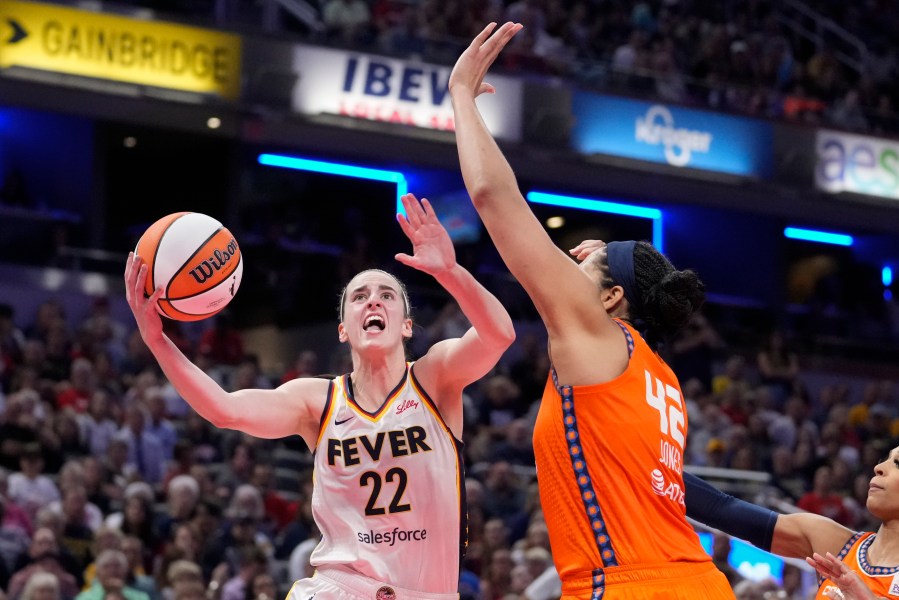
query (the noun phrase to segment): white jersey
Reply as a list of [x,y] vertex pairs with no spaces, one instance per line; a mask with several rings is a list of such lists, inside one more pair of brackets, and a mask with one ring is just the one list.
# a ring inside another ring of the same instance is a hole
[[370,578],[413,590],[435,593],[455,593],[458,587],[461,554],[466,543],[465,530],[467,523],[464,498],[464,479],[460,442],[454,438],[432,401],[413,376],[412,363],[407,363],[405,375],[377,412],[369,413],[355,404],[349,375],[340,376],[331,382],[314,455],[313,515],[323,538],[309,559],[313,566],[343,566]]

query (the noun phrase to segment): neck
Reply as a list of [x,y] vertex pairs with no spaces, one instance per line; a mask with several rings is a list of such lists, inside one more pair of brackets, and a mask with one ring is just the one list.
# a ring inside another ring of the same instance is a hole
[[899,566],[899,521],[895,520],[884,521],[878,531],[877,536],[870,546],[868,554],[869,561],[873,564],[886,567],[890,567]]
[[396,386],[405,371],[405,355],[386,357],[375,362],[354,358],[354,369],[351,375],[355,402],[367,410],[377,410],[386,398],[387,394]]

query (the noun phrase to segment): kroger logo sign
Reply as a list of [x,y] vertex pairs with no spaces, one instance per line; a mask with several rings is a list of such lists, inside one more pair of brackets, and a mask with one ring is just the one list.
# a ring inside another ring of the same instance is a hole
[[664,147],[664,155],[668,164],[680,167],[687,166],[690,162],[693,152],[708,153],[714,136],[709,132],[689,129],[684,127],[679,128],[675,126],[674,119],[669,109],[660,105],[652,105],[644,116],[636,119],[635,134],[636,141],[655,146],[660,145]]
[[665,164],[680,168],[698,169],[759,178],[769,177],[773,170],[772,166],[773,130],[768,122],[675,106],[669,106],[579,91],[572,98],[572,112],[577,124],[572,133],[572,142],[574,149],[586,154],[603,154]]

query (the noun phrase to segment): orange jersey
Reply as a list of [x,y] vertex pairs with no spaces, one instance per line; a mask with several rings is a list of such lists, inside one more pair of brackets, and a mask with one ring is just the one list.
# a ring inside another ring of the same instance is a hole
[[[849,569],[856,572],[868,588],[875,596],[888,598],[899,597],[899,566],[892,566],[888,567],[871,564],[868,559],[868,550],[877,536],[872,532],[859,532],[848,540],[838,556]],[[830,579],[822,579],[819,575],[819,587],[816,599],[830,599],[838,596],[832,595],[833,590],[840,590]]]
[[[651,568],[673,563],[707,563],[711,560],[700,544],[698,536],[686,519],[682,463],[688,426],[681,390],[674,373],[633,328],[619,321],[629,347],[630,359],[626,371],[611,382],[586,386],[557,386],[554,369],[545,389],[535,427],[534,444],[542,509],[549,529],[553,558],[563,583],[592,579],[594,592],[605,585],[605,577],[620,569]],[[733,597],[728,586],[721,597]]]

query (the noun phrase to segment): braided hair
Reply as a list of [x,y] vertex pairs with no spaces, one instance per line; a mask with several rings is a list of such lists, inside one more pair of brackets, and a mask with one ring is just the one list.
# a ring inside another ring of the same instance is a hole
[[[667,258],[648,242],[638,241],[633,246],[633,267],[637,298],[631,298],[628,320],[639,329],[650,346],[656,348],[661,343],[669,340],[687,324],[693,314],[701,308],[705,299],[705,287],[695,271],[689,270],[677,270]],[[607,262],[602,265],[603,279],[602,286],[609,287],[621,284],[613,279]]]

